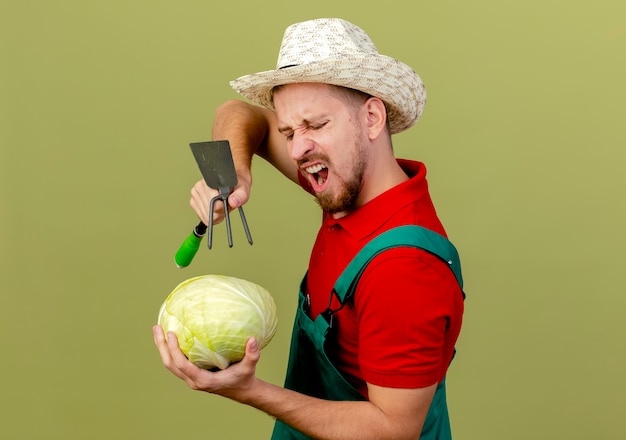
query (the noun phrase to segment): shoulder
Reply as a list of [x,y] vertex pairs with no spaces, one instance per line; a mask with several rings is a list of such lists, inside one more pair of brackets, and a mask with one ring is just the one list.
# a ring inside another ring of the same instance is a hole
[[364,271],[355,293],[355,303],[363,307],[372,306],[381,307],[381,303],[400,301],[405,304],[431,307],[436,305],[447,309],[456,308],[455,304],[462,303],[462,297],[461,290],[452,271],[445,262],[438,257],[424,250],[410,247],[398,247],[384,252],[375,257]]

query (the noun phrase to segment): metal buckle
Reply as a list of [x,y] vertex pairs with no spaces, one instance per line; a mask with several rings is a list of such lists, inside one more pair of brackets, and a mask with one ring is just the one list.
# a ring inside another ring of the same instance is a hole
[[341,310],[344,306],[345,304],[342,303],[339,308],[333,309],[331,307],[333,295],[336,295],[334,288],[332,289],[327,308],[321,314],[326,320],[327,321],[329,325],[329,329],[332,329],[334,321],[334,314]]

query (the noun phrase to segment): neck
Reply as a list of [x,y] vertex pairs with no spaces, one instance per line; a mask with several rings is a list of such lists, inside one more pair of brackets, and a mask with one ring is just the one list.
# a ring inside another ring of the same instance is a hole
[[408,180],[409,178],[402,168],[398,164],[393,154],[389,154],[379,159],[370,160],[364,175],[362,187],[353,209],[333,214],[333,218],[339,218],[343,217],[362,206],[392,188]]

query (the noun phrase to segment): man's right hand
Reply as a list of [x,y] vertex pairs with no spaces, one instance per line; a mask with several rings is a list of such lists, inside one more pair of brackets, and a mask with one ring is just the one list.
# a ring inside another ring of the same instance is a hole
[[[209,187],[204,180],[200,180],[191,188],[191,194],[190,205],[200,219],[205,225],[209,225],[210,204],[211,200],[219,194],[218,190]],[[238,184],[228,198],[229,207],[231,211],[245,204],[248,200],[250,195],[251,179],[238,176]],[[225,217],[224,205],[220,199],[215,203],[213,217],[213,224],[217,224],[223,221]]]
[[[230,141],[231,150],[238,179],[238,183],[229,197],[228,201],[231,211],[245,204],[249,200],[252,182],[251,167],[252,157],[256,154],[265,159],[283,174],[293,181],[298,183],[298,168],[288,155],[285,137],[277,130],[277,121],[274,112],[239,100],[229,100],[219,106],[216,110],[212,134],[214,140],[225,139]],[[207,186],[204,180],[200,180],[192,187],[190,204],[202,222],[209,225],[210,201],[217,195],[218,191]],[[223,221],[225,217],[223,202],[218,201],[215,205],[213,225]]]

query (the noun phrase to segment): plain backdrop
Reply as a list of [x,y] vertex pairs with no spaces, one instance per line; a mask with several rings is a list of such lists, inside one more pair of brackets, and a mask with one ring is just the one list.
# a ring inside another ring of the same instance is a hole
[[224,100],[237,97],[227,82],[241,75],[274,68],[283,31],[291,23],[319,17],[344,17],[365,29],[382,52],[413,66],[427,84],[428,100],[423,117],[414,128],[393,138],[397,156],[425,161],[434,203],[462,257],[467,296],[464,327],[448,377],[448,396],[455,439],[626,439],[626,368],[623,283],[626,210],[624,199],[626,68],[626,3],[621,0],[431,1],[364,2],[319,0],[315,3],[134,0],[75,0],[0,2],[0,400],[0,437],[7,439],[143,439],[195,438],[268,439],[273,420],[253,409],[192,390],[164,369],[152,342],[151,329],[162,301],[180,281],[211,272],[249,279],[269,289],[278,303],[280,324],[275,340],[263,351],[258,373],[265,380],[282,384],[297,290],[321,216],[315,202],[259,160],[254,163],[255,183],[246,211],[255,245],[248,246],[237,214],[233,218],[235,246],[228,248],[223,225],[216,227],[213,250],[202,248],[188,269],[176,269],[172,255],[197,221],[188,205],[189,189],[200,176],[187,144],[210,139],[214,108]]

